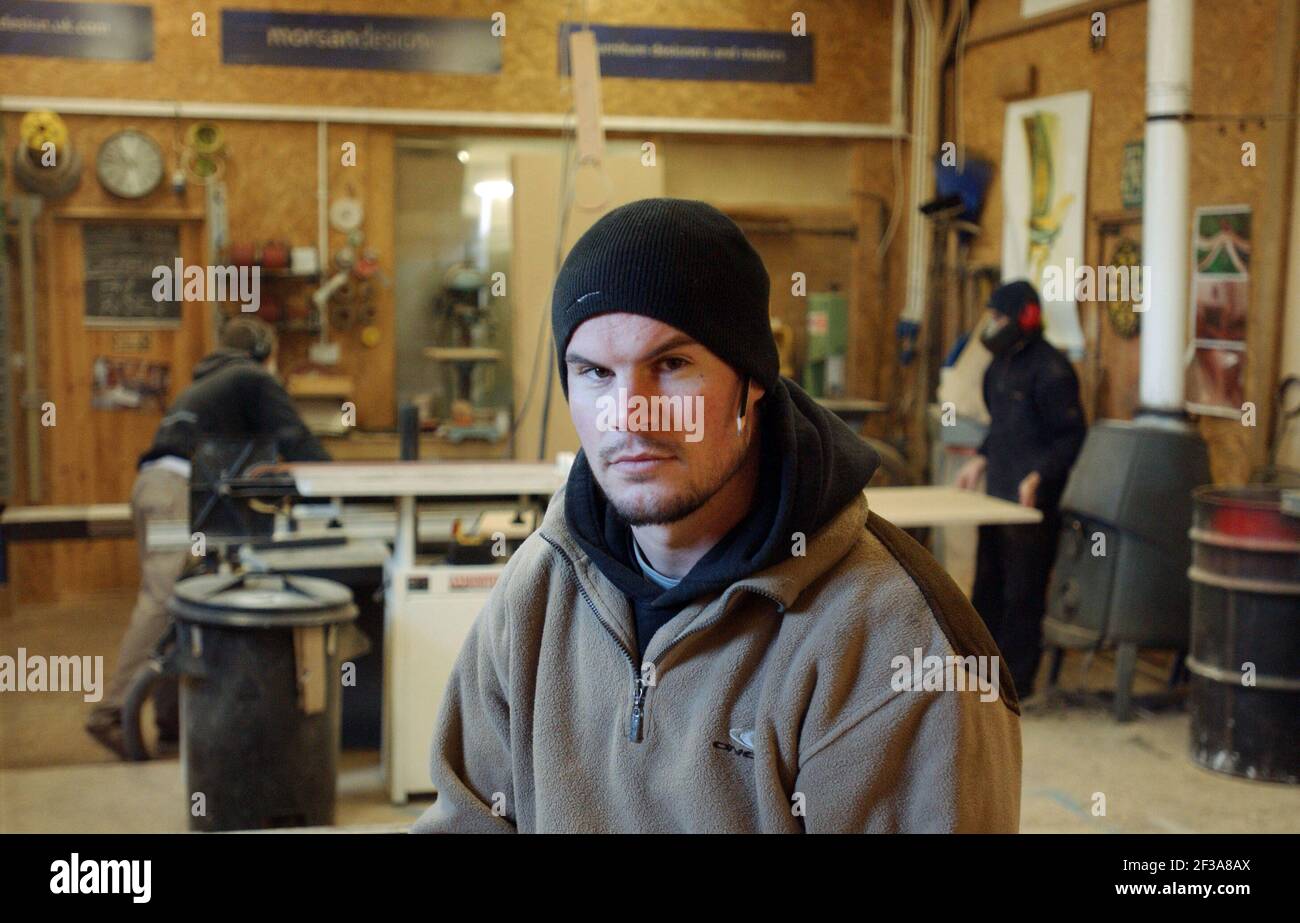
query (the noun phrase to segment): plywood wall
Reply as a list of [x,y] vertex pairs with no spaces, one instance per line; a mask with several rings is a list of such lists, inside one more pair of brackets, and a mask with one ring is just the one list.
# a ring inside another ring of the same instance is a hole
[[[147,0],[154,9],[155,59],[147,63],[5,57],[3,91],[9,96],[155,100],[278,105],[561,113],[570,107],[567,83],[557,76],[557,27],[569,5],[543,0],[371,0],[367,13],[485,17],[499,10],[508,16],[501,74],[488,76],[225,66],[220,61],[220,11],[226,4],[204,1],[183,5]],[[893,0],[815,0],[800,5],[815,43],[815,82],[809,85],[608,79],[603,82],[604,110],[608,115],[883,123],[889,120]],[[126,500],[137,457],[150,440],[158,415],[142,411],[123,426],[121,417],[90,410],[85,355],[103,346],[76,323],[83,306],[71,278],[54,270],[52,260],[75,261],[77,244],[73,229],[57,240],[53,229],[66,219],[48,218],[38,242],[38,314],[42,389],[56,388],[88,432],[114,431],[110,447],[101,438],[44,444],[43,502],[84,503]],[[306,122],[224,120],[230,238],[237,241],[283,240],[294,246],[317,244],[317,125]],[[397,129],[376,124],[333,124],[327,129],[329,195],[356,194],[366,207],[366,245],[378,253],[383,278],[394,280],[393,155]],[[134,549],[130,541],[96,541],[11,548],[10,566],[20,602],[134,583]],[[688,0],[593,0],[586,8],[593,22],[765,30],[789,29],[792,7],[772,0],[721,0],[706,5]],[[353,379],[360,427],[374,429],[394,426],[394,301],[392,289],[378,286],[378,346],[364,347],[356,330],[342,334],[341,370]],[[89,161],[106,136],[129,125],[155,137],[174,166],[189,119],[67,115],[72,138]],[[173,361],[172,398],[189,381],[189,368],[210,342],[202,312],[187,307],[182,330],[154,342]],[[70,213],[124,214],[126,206],[102,190],[89,168],[79,188],[57,206]],[[129,208],[135,215],[202,214],[202,193],[194,186],[178,197],[165,186]],[[358,6],[347,0],[248,0],[232,7],[355,13]],[[795,200],[815,196],[822,174],[806,162],[800,173],[787,174]],[[308,342],[303,335],[282,337],[281,370],[290,371],[303,363]],[[22,430],[14,447],[17,485],[24,482]],[[357,164],[343,166],[340,146],[349,140],[357,145]],[[5,135],[15,140],[20,113],[4,113]],[[195,12],[207,17],[207,35],[191,34]],[[888,143],[866,141],[888,165]],[[338,233],[329,232],[330,251],[345,243]],[[201,254],[201,239],[192,235],[186,246]],[[17,505],[28,501],[21,487],[9,500]],[[752,183],[779,183],[766,173]],[[832,194],[842,193],[842,169]],[[15,305],[12,330],[21,329]]]
[[[1098,50],[1091,49],[1088,15],[992,41],[977,42],[980,37],[1019,23],[1020,0],[980,0],[971,19],[970,37],[976,43],[965,56],[960,114],[969,152],[1000,163],[1006,102],[998,96],[998,82],[1008,68],[1030,63],[1036,70],[1038,97],[1086,89],[1092,92],[1093,106],[1088,175],[1088,263],[1097,264],[1095,215],[1122,211],[1120,187],[1124,143],[1143,138],[1145,97],[1146,3],[1135,3],[1108,10],[1106,43]],[[1189,0],[1195,15],[1193,109],[1195,113],[1258,113],[1270,111],[1276,21],[1282,0]],[[1278,155],[1291,143],[1286,122],[1239,122],[1191,123],[1190,207],[1238,203],[1251,204],[1259,228],[1261,212],[1283,203],[1266,200],[1264,168],[1241,165],[1241,142],[1255,141],[1262,157]],[[1203,420],[1217,481],[1242,481],[1250,472],[1249,443],[1264,436],[1231,420]],[[1123,389],[1135,387],[1137,340],[1122,341],[1108,336],[1102,343],[1104,366],[1118,369],[1102,414],[1126,415],[1137,401]],[[1003,176],[997,175],[992,185],[983,220],[985,230],[971,255],[978,261],[1000,262]],[[1248,348],[1251,357],[1265,354],[1276,334],[1268,324],[1250,324]],[[1246,400],[1266,402],[1270,396],[1257,386]]]
[[[188,262],[204,263],[203,190],[191,184],[179,197],[165,183],[144,199],[128,203],[110,196],[98,183],[90,166],[73,194],[48,206],[37,230],[38,361],[42,393],[56,401],[60,425],[42,432],[41,502],[64,504],[126,502],[138,457],[150,443],[161,414],[153,410],[111,411],[91,409],[90,362],[95,355],[114,355],[111,331],[84,327],[80,268],[80,224],[85,220],[184,218],[183,258]],[[359,426],[374,429],[394,426],[393,376],[394,356],[392,128],[359,125],[333,126],[328,136],[330,195],[354,194],[364,202],[366,245],[377,252],[384,280],[374,290],[380,341],[373,349],[362,345],[357,328],[334,336],[341,345],[340,370],[352,378]],[[317,127],[309,123],[220,121],[227,140],[226,175],[231,240],[284,240],[294,245],[317,245]],[[8,562],[17,602],[132,584],[136,551],[131,540],[13,545]],[[214,345],[202,304],[185,304],[181,329],[153,331],[149,348],[138,357],[168,360],[172,367],[170,401],[190,382],[193,363]],[[75,115],[66,117],[73,141],[89,162],[107,135],[129,126],[144,131],[162,146],[171,171],[188,121]],[[280,369],[287,373],[305,363],[309,336],[300,332],[281,335]],[[28,503],[24,428],[17,424],[13,449],[15,468],[13,506]],[[264,292],[276,284],[285,295],[306,298],[309,285],[264,282]],[[14,271],[15,288],[10,323],[16,339],[22,330]],[[341,152],[344,141],[356,143],[356,166],[343,166]],[[16,139],[19,114],[4,113],[6,138]],[[331,251],[343,245],[342,235],[330,233]],[[9,411],[20,421],[21,409],[16,400]],[[48,580],[55,572],[69,575],[65,581]],[[10,178],[6,195],[18,193]]]
[[[101,62],[30,58],[6,75],[6,94],[196,100],[280,104],[559,113],[567,111],[570,103],[557,71],[558,28],[567,10],[581,11],[582,5],[546,0],[366,0],[366,13],[487,19],[498,10],[507,16],[500,75],[428,74],[222,65],[220,46],[220,12],[223,7],[312,12],[356,13],[361,6],[352,0],[242,0],[238,2],[144,0],[154,9],[155,59],[152,63]],[[892,0],[811,0],[795,5],[774,0],[591,0],[585,5],[593,23],[774,31],[790,29],[793,11],[805,12],[814,44],[814,83],[806,85],[610,79],[603,89],[607,114],[861,122],[888,122]],[[207,35],[193,36],[193,14],[206,16]]]

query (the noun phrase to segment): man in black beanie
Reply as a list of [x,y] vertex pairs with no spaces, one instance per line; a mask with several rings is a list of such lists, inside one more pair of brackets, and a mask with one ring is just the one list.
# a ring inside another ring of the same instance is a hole
[[[809,831],[1015,831],[1018,823],[1020,756],[1018,706],[989,636],[961,592],[917,543],[869,511],[863,490],[878,462],[872,449],[780,372],[768,311],[769,278],[762,261],[734,222],[706,203],[660,197],[632,202],[603,216],[575,244],[557,277],[551,313],[561,381],[582,447],[540,527],[511,557],[459,655],[434,732],[432,776],[439,798],[414,826],[414,832]],[[913,680],[925,657],[960,656],[985,670],[959,691]]]
[[1031,696],[1041,655],[1041,625],[1045,614],[1047,589],[1060,525],[1058,502],[1087,433],[1077,377],[1067,358],[1044,339],[1039,295],[1030,283],[1020,279],[998,287],[990,297],[981,339],[994,355],[983,379],[983,396],[991,418],[988,431],[976,454],[958,473],[957,486],[974,490],[981,475],[987,475],[987,494],[1043,511],[1043,521],[1029,525],[981,525],[972,600],[1009,665],[1020,698]]

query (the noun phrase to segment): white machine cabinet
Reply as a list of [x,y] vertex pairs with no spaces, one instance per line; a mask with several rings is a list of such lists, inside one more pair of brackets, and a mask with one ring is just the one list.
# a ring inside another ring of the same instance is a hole
[[383,761],[390,800],[399,805],[412,796],[433,793],[430,775],[432,733],[451,671],[472,624],[480,612],[505,565],[450,566],[438,564],[398,565],[391,561],[385,567],[386,594],[385,627],[384,701],[394,706],[383,709]]
[[[417,559],[417,498],[482,501],[486,509],[500,509],[502,497],[529,498],[550,497],[564,484],[572,457],[562,457],[552,463],[493,462],[453,463],[438,462],[298,463],[286,466],[303,496],[340,498],[395,497],[397,518],[393,552],[385,564],[385,651],[381,757],[390,801],[404,804],[410,795],[433,793],[430,775],[432,732],[453,666],[469,630],[505,566],[505,561],[488,565],[448,565]],[[522,525],[513,524],[509,515],[498,521],[486,517],[479,522],[490,532],[499,530],[511,538],[522,539],[536,526],[536,518],[529,514]]]

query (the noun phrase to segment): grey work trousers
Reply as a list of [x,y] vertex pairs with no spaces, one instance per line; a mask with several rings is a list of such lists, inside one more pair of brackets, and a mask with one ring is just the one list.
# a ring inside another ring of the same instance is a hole
[[[188,549],[151,550],[147,543],[149,525],[170,520],[189,522],[189,479],[178,472],[160,466],[140,470],[134,482],[130,503],[141,568],[140,586],[130,623],[122,640],[114,674],[92,720],[111,720],[119,716],[131,682],[166,632],[170,620],[164,606],[189,557]],[[178,721],[175,683],[162,683],[155,692],[155,718],[160,730],[172,737]]]

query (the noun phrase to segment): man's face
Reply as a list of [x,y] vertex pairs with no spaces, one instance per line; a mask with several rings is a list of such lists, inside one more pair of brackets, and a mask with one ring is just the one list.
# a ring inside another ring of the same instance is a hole
[[992,336],[1000,331],[1010,323],[1009,316],[992,308],[988,308],[986,314],[986,324],[984,328],[988,335]]
[[631,314],[616,313],[597,316],[582,323],[572,335],[566,353],[570,413],[596,481],[619,515],[633,526],[677,522],[702,506],[737,473],[755,433],[753,405],[763,392],[761,386],[751,384],[744,433],[736,433],[741,379],[729,365],[678,329],[658,321]]

